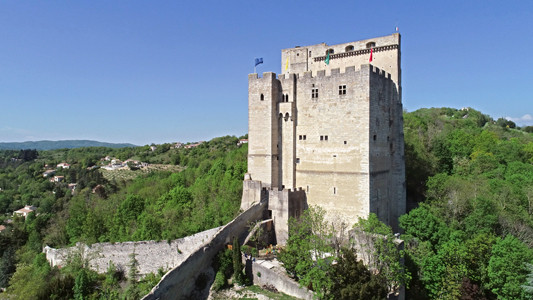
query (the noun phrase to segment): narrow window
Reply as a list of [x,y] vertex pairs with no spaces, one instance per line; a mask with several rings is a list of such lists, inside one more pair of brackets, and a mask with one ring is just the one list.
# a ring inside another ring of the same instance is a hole
[[374,142],[375,141],[376,141],[377,136],[375,134],[373,137]]
[[336,194],[336,187],[333,187],[333,194]]
[[323,141],[324,137],[325,136],[320,136],[320,140]]
[[328,136],[326,136],[328,135],[324,136],[324,140],[327,141],[328,140]]
[[313,52],[309,51],[309,57],[311,57],[311,53]]
[[313,90],[312,88],[312,98],[314,99],[318,98],[318,88],[314,88]]
[[309,185],[307,185],[306,190],[306,192],[309,192]]
[[303,135],[303,140],[306,140],[306,135]]
[[260,100],[262,100],[263,102],[264,98],[264,94],[261,94],[260,96]]
[[302,140],[302,135],[299,135],[299,140]]
[[340,85],[339,88],[339,95],[345,95],[346,93],[346,85]]
[[296,158],[296,163],[300,163],[300,158]]

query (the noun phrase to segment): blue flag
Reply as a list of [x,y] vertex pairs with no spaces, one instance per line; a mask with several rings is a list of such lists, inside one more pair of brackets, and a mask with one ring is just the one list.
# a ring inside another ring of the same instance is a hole
[[255,58],[255,66],[256,66],[263,63],[263,58]]

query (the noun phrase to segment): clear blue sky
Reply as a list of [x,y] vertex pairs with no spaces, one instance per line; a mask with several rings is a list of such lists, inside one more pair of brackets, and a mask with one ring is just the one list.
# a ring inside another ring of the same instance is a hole
[[244,135],[247,131],[247,75],[253,72],[254,57],[263,57],[265,64],[258,66],[258,72],[271,71],[280,72],[280,49],[322,43],[335,44],[391,34],[398,25],[402,37],[403,103],[408,112],[424,107],[472,107],[494,117],[510,117],[520,125],[533,125],[533,1],[292,1],[8,1],[0,1],[0,142],[36,140],[87,139],[109,142],[128,142],[140,145],[165,142],[206,140],[221,135]]

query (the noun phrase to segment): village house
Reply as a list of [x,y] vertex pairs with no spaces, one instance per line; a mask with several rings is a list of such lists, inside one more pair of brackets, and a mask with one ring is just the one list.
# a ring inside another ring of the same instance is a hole
[[55,174],[55,170],[47,170],[43,173],[43,177],[47,177],[51,176]]
[[33,206],[29,205],[26,205],[25,207],[18,210],[14,212],[14,214],[23,216],[24,218],[28,217],[26,216],[32,212],[36,211],[37,208]]
[[51,181],[49,182],[56,182],[58,183],[63,181],[64,180],[64,176],[55,176],[49,180]]
[[244,145],[242,144],[246,144],[248,143],[248,139],[240,139],[237,144],[239,146]]
[[57,163],[57,168],[69,169],[70,168],[70,164],[66,163],[59,163],[58,165]]

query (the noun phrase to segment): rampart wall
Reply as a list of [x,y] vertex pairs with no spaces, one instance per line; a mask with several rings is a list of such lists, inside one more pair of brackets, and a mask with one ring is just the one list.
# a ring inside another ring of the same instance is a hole
[[[196,282],[200,274],[211,267],[212,261],[216,254],[223,249],[225,245],[231,243],[232,237],[239,237],[241,244],[246,236],[248,223],[262,219],[267,204],[265,201],[254,204],[217,232],[211,240],[207,241],[196,251],[190,254],[180,265],[169,271],[143,300],[188,299],[195,299],[200,298],[192,293],[200,292],[195,290]],[[208,280],[212,281],[213,277]],[[209,288],[210,284],[206,286]]]
[[253,275],[253,284],[261,287],[265,286],[275,287],[278,291],[300,299],[313,299],[313,293],[306,288],[302,287],[294,280],[288,277],[284,269],[277,261],[257,260],[254,262],[250,259],[245,260],[246,266],[246,270]]
[[127,271],[131,260],[130,254],[135,253],[139,266],[139,273],[143,275],[151,273],[157,273],[160,268],[166,271],[173,268],[181,263],[192,253],[207,241],[211,240],[222,227],[217,227],[197,234],[168,242],[166,241],[147,241],[115,243],[99,243],[89,246],[80,243],[74,247],[58,249],[51,248],[47,246],[43,249],[47,259],[52,266],[65,266],[70,256],[78,254],[89,261],[90,268],[100,273],[104,273],[108,268],[110,260],[119,269]]

